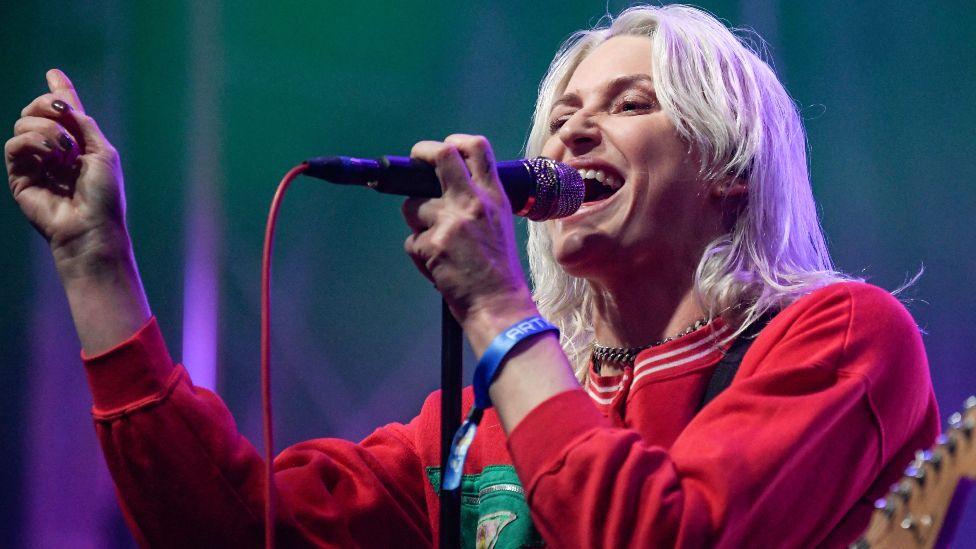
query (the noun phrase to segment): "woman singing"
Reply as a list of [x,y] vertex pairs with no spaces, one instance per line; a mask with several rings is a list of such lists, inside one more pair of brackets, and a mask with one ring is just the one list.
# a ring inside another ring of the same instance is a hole
[[[915,449],[929,445],[938,431],[938,414],[918,328],[899,302],[886,292],[834,271],[816,215],[807,169],[805,134],[797,110],[772,70],[712,16],[689,7],[629,8],[605,28],[579,32],[561,47],[541,85],[526,153],[568,163],[587,179],[587,202],[571,217],[530,225],[531,291],[519,264],[509,203],[500,186],[490,145],[481,137],[461,135],[415,144],[411,155],[435,166],[444,191],[440,199],[407,199],[402,210],[411,231],[405,250],[446,299],[479,357],[501,336],[540,316],[559,329],[524,337],[504,358],[486,391],[490,401],[461,476],[463,544],[470,547],[844,546],[864,531],[874,500],[895,480]],[[47,73],[51,91],[26,106],[5,149],[11,191],[28,219],[48,241],[71,306],[91,386],[97,431],[131,528],[140,543],[156,546],[257,546],[263,537],[263,463],[216,394],[194,387],[185,370],[170,359],[144,295],[126,229],[122,177],[117,153],[84,110],[69,80],[57,70]],[[276,460],[276,537],[282,544],[350,547],[429,546],[438,540],[439,411],[433,396],[410,423],[385,425],[359,443],[317,438],[286,449]],[[470,388],[463,397],[466,411],[475,400]]]

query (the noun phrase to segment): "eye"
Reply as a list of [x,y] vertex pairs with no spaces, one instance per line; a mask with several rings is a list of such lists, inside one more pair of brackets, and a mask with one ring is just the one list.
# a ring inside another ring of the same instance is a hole
[[552,134],[556,133],[568,120],[571,116],[568,114],[564,114],[550,121],[549,126],[549,132]]
[[637,101],[625,101],[621,106],[621,111],[628,111],[647,110],[652,106],[648,103],[644,103]]
[[615,110],[618,112],[646,112],[655,109],[658,105],[655,100],[647,98],[626,98],[618,102]]

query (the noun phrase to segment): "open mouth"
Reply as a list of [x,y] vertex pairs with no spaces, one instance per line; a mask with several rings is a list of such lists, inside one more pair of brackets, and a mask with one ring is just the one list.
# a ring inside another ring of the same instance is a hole
[[593,170],[579,169],[578,171],[584,182],[585,190],[583,202],[586,203],[604,200],[616,193],[623,185],[623,180],[618,176],[604,172],[603,170]]

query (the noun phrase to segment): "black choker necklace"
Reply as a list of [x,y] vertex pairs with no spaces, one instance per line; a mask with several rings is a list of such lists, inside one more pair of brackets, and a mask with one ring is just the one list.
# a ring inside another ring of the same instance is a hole
[[681,332],[650,344],[638,347],[608,347],[595,342],[592,345],[593,348],[592,357],[593,362],[598,371],[602,363],[615,363],[623,365],[628,365],[633,363],[638,353],[649,348],[659,346],[694,332],[708,324],[706,318],[701,318]]

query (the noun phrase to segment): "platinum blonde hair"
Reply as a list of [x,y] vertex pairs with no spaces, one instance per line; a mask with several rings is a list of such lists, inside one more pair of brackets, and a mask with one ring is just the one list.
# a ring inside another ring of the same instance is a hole
[[[541,84],[526,152],[528,157],[538,156],[549,136],[549,114],[554,100],[563,92],[576,67],[596,46],[617,35],[647,36],[651,42],[654,87],[662,109],[670,118],[682,138],[701,152],[703,180],[733,175],[747,182],[748,194],[730,232],[708,244],[696,270],[694,290],[709,319],[721,316],[740,333],[765,314],[781,309],[812,290],[849,278],[834,269],[819,222],[808,174],[805,133],[797,108],[771,68],[754,51],[711,15],[693,7],[671,5],[661,7],[639,6],[625,10],[607,26],[576,32],[561,46]],[[563,347],[583,382],[594,334],[591,314],[595,290],[586,280],[568,275],[553,258],[548,223],[529,223],[528,256],[536,303],[541,313],[560,329]]]

